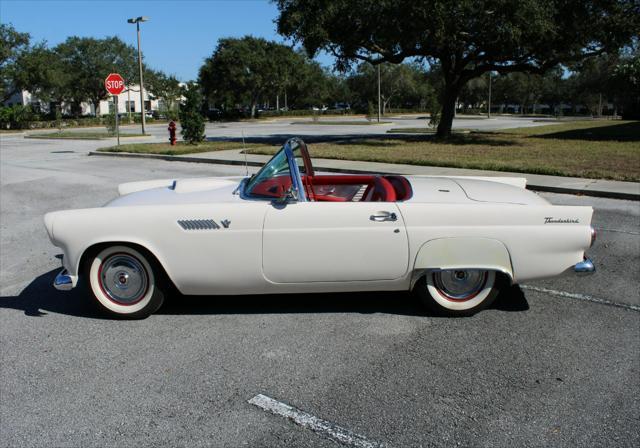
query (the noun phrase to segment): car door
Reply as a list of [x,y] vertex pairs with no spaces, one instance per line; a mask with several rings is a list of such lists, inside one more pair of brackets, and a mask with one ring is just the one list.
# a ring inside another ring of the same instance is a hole
[[389,202],[299,202],[283,205],[272,204],[266,211],[263,229],[263,273],[269,281],[280,283],[331,282],[388,280],[398,279],[407,272],[409,255],[407,235],[403,219],[396,204]]

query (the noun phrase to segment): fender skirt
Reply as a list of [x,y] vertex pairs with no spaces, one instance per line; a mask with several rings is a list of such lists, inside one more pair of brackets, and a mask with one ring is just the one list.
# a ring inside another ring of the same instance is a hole
[[510,255],[505,245],[498,240],[486,238],[460,237],[444,238],[431,240],[427,242],[419,249],[414,266],[414,276],[412,280],[412,287],[421,276],[424,271],[434,270],[469,269],[493,270],[507,275],[512,284],[515,280]]

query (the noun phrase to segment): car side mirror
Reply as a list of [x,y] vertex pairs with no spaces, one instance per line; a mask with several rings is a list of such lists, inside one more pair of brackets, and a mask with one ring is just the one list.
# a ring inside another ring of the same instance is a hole
[[282,195],[275,201],[279,204],[285,204],[291,202],[297,202],[298,200],[298,194],[297,190],[294,189],[292,185],[287,189],[283,190]]

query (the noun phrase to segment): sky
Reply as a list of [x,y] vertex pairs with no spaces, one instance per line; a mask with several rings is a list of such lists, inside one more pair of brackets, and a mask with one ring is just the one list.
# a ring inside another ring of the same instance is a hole
[[[247,34],[289,44],[284,38],[277,34],[274,21],[279,14],[275,5],[266,0],[153,0],[139,1],[117,0],[104,1],[98,0],[0,0],[0,22],[12,24],[19,32],[29,32],[33,42],[45,41],[52,47],[71,36],[102,38],[115,35],[133,46],[137,46],[135,25],[126,23],[129,17],[148,16],[151,20],[141,24],[142,48],[145,63],[151,68],[161,70],[168,74],[176,75],[181,81],[195,80],[204,59],[211,55],[220,37],[241,37]],[[333,61],[327,54],[315,58],[323,65],[330,66]]]

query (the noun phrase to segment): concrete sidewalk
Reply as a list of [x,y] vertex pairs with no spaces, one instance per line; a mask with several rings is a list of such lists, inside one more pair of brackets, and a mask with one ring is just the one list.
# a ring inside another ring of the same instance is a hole
[[[349,173],[402,174],[409,175],[460,176],[507,177],[525,177],[527,181],[527,188],[532,190],[640,201],[640,183],[570,177],[551,176],[523,173],[466,169],[398,164],[313,158],[313,166],[318,171]],[[238,165],[261,166],[270,159],[270,156],[250,154],[243,155],[240,149],[173,156],[131,153],[113,153],[93,151],[88,154],[94,156],[145,158],[187,162]]]

